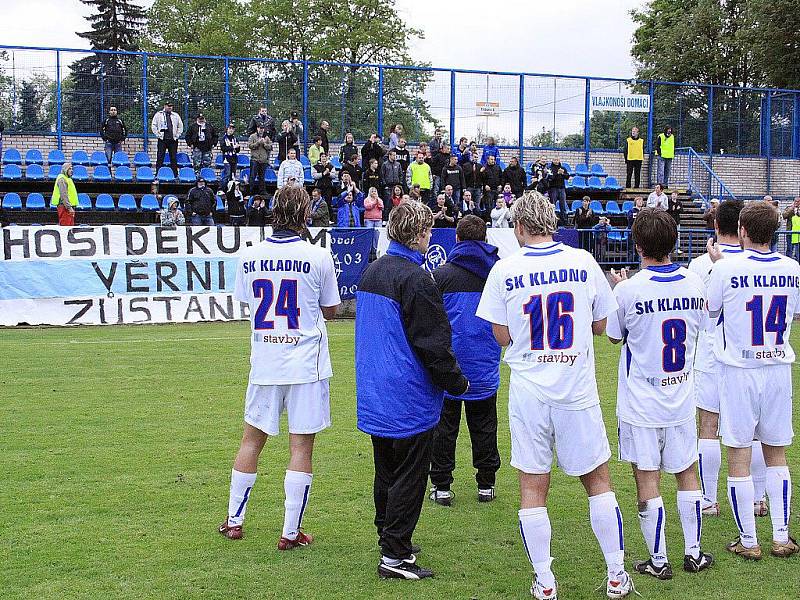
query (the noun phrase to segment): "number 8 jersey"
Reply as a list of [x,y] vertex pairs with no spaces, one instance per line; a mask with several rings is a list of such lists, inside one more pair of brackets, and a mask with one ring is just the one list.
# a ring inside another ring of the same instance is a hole
[[619,306],[617,313],[609,318],[607,332],[609,338],[625,341],[620,356],[618,375],[617,414],[620,421],[640,427],[670,427],[682,424],[695,417],[695,405],[693,368],[698,336],[707,319],[703,281],[699,276],[676,264],[644,268],[632,277],[617,284],[613,290]]
[[332,255],[329,250],[314,246],[296,235],[281,231],[243,252],[237,269],[234,298],[249,305],[251,325],[251,360],[250,383],[260,385],[282,385],[310,383],[330,378],[332,373],[325,322],[320,306],[335,306],[341,303]]

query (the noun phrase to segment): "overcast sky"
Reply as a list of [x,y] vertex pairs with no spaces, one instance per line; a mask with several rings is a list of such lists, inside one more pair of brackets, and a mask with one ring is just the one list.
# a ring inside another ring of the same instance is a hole
[[[425,31],[426,39],[413,47],[415,56],[440,67],[621,77],[627,78],[634,73],[629,53],[633,24],[628,13],[630,9],[643,4],[643,0],[605,0],[602,5],[584,0],[561,0],[555,3],[535,3],[528,0],[436,0],[396,0],[401,13],[409,23]],[[2,44],[86,48],[88,43],[73,33],[88,29],[84,16],[92,9],[75,0],[2,0],[3,27]],[[152,0],[144,0],[141,4],[150,5]]]

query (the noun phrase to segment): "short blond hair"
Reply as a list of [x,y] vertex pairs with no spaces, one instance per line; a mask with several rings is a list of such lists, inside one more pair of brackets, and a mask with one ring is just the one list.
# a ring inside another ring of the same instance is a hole
[[553,205],[547,198],[537,191],[528,190],[511,206],[511,213],[513,221],[520,224],[529,235],[537,235],[544,236],[553,235],[557,230],[557,219]]
[[426,205],[419,202],[402,203],[391,210],[389,217],[387,232],[389,239],[397,242],[413,250],[417,250],[418,239],[421,234],[433,227],[433,215],[431,209]]

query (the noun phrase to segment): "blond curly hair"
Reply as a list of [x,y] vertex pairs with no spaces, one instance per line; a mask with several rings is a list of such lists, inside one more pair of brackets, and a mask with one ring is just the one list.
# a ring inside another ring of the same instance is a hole
[[419,202],[405,202],[392,209],[389,216],[387,233],[389,238],[413,250],[418,250],[418,239],[420,235],[433,227],[433,214],[429,207]]
[[553,204],[547,198],[537,191],[526,191],[521,197],[517,199],[511,208],[512,221],[519,223],[529,235],[542,236],[549,236],[555,234],[558,228],[558,222]]

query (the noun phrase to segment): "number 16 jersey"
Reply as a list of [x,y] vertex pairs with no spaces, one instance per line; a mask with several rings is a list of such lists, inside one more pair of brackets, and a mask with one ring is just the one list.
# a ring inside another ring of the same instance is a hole
[[310,383],[330,378],[332,373],[325,322],[320,306],[336,306],[341,302],[332,256],[329,250],[314,246],[295,235],[275,235],[244,251],[237,268],[234,298],[249,305],[251,326],[251,358],[250,383],[260,385],[282,385]]

